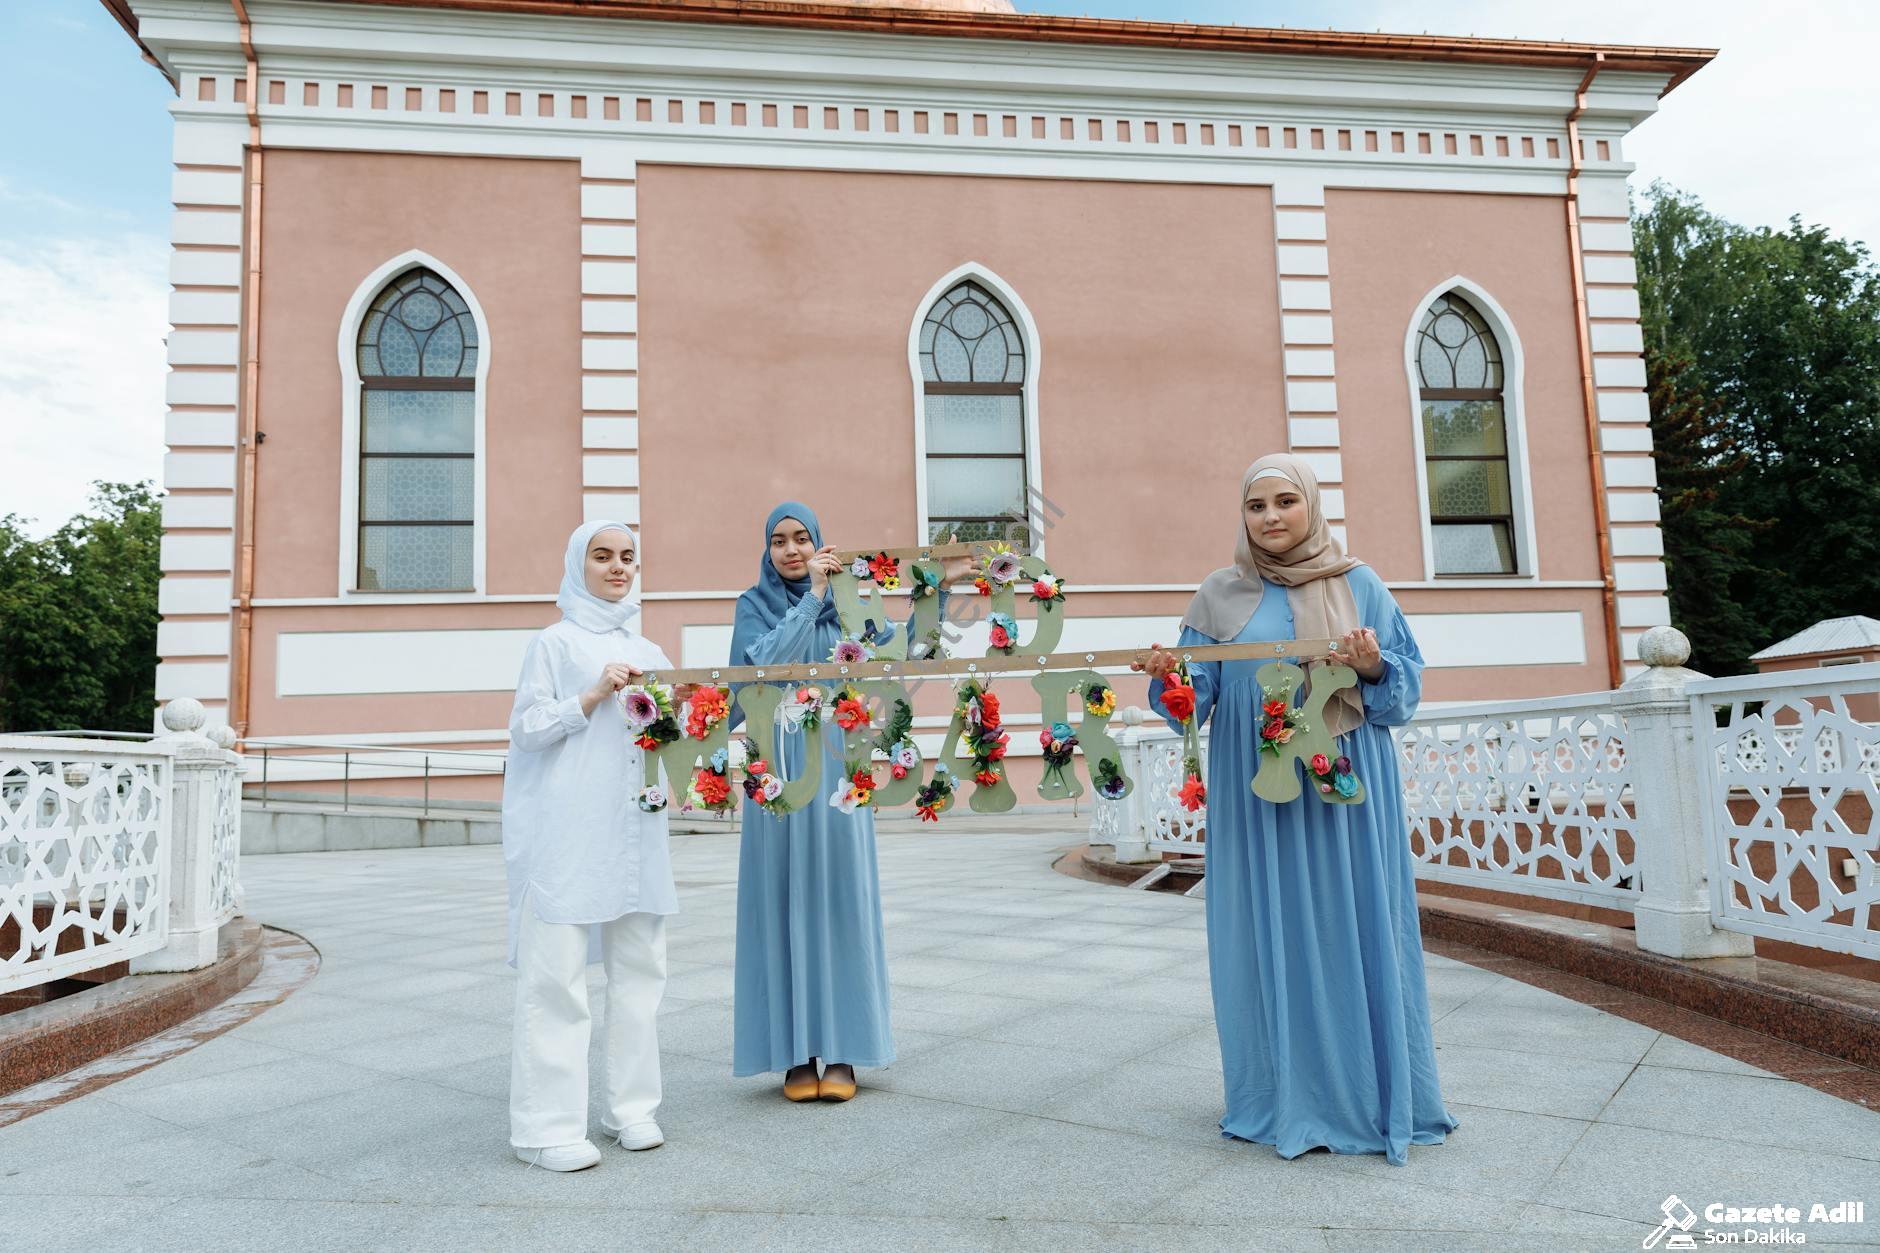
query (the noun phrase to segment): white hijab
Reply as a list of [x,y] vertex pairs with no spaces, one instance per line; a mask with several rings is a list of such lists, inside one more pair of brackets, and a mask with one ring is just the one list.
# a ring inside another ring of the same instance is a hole
[[638,602],[627,598],[615,603],[588,591],[585,580],[586,551],[596,535],[607,530],[617,530],[627,535],[638,552],[638,541],[632,530],[622,523],[609,520],[595,520],[578,527],[571,535],[565,555],[564,572],[556,602],[565,619],[590,632],[607,633],[616,630],[631,630],[641,611]]

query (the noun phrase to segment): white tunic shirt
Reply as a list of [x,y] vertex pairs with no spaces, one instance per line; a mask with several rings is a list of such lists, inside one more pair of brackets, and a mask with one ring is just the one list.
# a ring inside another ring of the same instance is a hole
[[642,812],[637,802],[645,780],[645,754],[636,746],[616,702],[605,700],[584,716],[578,694],[592,686],[608,663],[624,663],[643,670],[672,668],[665,654],[647,638],[626,629],[594,633],[565,620],[543,630],[527,649],[510,724],[511,745],[503,791],[503,843],[509,893],[509,962],[516,963],[519,913],[527,904],[543,922],[597,925],[637,911],[668,916],[679,912],[669,858],[667,812]]

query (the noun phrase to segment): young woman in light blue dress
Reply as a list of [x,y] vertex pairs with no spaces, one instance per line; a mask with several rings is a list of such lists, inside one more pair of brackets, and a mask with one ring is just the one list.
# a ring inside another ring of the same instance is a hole
[[[1211,983],[1225,1079],[1224,1136],[1271,1145],[1286,1159],[1320,1147],[1341,1153],[1383,1153],[1392,1164],[1404,1165],[1409,1144],[1438,1144],[1458,1125],[1442,1104],[1433,1045],[1414,880],[1392,728],[1410,720],[1419,702],[1423,661],[1403,615],[1375,571],[1345,555],[1323,519],[1316,477],[1303,459],[1283,454],[1258,459],[1244,475],[1235,564],[1205,579],[1183,620],[1178,646],[1321,637],[1342,640],[1334,659],[1357,670],[1361,683],[1328,701],[1324,715],[1366,792],[1360,804],[1328,804],[1307,785],[1296,801],[1275,805],[1252,795],[1263,721],[1258,659],[1191,664],[1197,719],[1211,722],[1207,781],[1206,909]],[[1138,667],[1151,675],[1150,702],[1156,709],[1176,656],[1159,649]]]
[[[872,809],[843,813],[826,800],[845,771],[831,717],[817,731],[779,730],[779,753],[787,778],[802,777],[811,739],[820,741],[823,788],[803,809],[787,815],[772,815],[749,797],[743,802],[735,959],[734,1076],[784,1072],[784,1093],[790,1100],[849,1100],[858,1091],[854,1068],[886,1066],[894,1059]],[[827,661],[842,634],[827,580],[840,568],[812,510],[796,501],[773,508],[766,522],[757,583],[739,597],[729,662],[736,667]],[[953,559],[946,567],[946,582],[964,573],[966,559]],[[900,627],[892,624],[875,638],[885,644]]]

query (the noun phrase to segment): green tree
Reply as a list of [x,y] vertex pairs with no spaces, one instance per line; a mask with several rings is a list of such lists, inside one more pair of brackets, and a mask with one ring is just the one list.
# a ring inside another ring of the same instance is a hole
[[1672,359],[1648,343],[1646,357],[1652,428],[1672,615],[1690,637],[1697,666],[1739,668],[1743,659],[1767,642],[1755,605],[1757,590],[1784,585],[1782,573],[1755,567],[1754,544],[1774,522],[1730,512],[1719,504],[1725,486],[1743,472],[1750,462],[1720,419],[1721,404],[1704,396],[1690,381],[1692,366],[1688,358]]
[[[1880,612],[1880,389],[1880,276],[1864,247],[1792,218],[1785,230],[1747,229],[1710,213],[1694,196],[1654,183],[1650,206],[1633,222],[1642,317],[1648,347],[1676,377],[1665,402],[1716,406],[1699,438],[1659,457],[1668,551],[1686,555],[1685,570],[1671,567],[1673,605],[1686,615],[1679,624],[1717,649],[1702,660],[1714,672],[1746,670],[1748,653],[1828,617]],[[1767,526],[1728,526],[1729,541],[1676,531],[1710,527],[1719,519],[1764,520]],[[1696,491],[1695,503],[1674,522],[1673,497]],[[1654,389],[1654,420],[1687,426],[1691,416],[1660,415]],[[1680,587],[1678,581],[1708,579],[1708,589]],[[1728,609],[1717,595],[1720,585],[1731,589]],[[1705,560],[1690,559],[1708,544]]]
[[43,541],[31,539],[17,515],[0,518],[0,731],[51,729],[149,730],[155,705],[157,598],[161,528],[158,498],[150,484],[111,484],[96,483],[89,508]]

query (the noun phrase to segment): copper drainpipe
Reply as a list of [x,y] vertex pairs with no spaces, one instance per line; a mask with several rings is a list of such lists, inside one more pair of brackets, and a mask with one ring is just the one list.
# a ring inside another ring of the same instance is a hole
[[1580,220],[1579,181],[1583,161],[1578,121],[1585,110],[1588,90],[1606,60],[1603,52],[1595,54],[1576,91],[1574,105],[1566,119],[1569,168],[1565,206],[1574,297],[1583,404],[1589,451],[1589,463],[1605,619],[1609,684],[1616,689],[1624,680],[1623,657],[1616,602],[1616,587],[1600,441],[1597,392],[1594,378]]
[[263,157],[258,108],[259,80],[250,20],[243,0],[231,0],[246,64],[246,101],[248,136],[245,148],[247,183],[246,280],[245,285],[240,424],[241,464],[237,619],[233,727],[238,737],[245,737],[249,726],[252,655],[256,473],[258,438],[259,351],[261,310],[261,241]]

